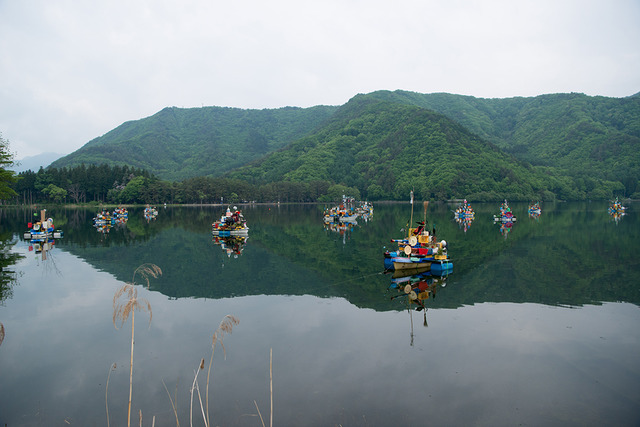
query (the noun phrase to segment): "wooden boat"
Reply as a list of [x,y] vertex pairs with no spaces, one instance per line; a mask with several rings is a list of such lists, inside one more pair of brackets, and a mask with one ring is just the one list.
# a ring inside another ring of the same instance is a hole
[[240,210],[239,210],[234,206],[234,212],[228,207],[225,215],[222,215],[220,219],[212,224],[212,234],[216,236],[247,236],[249,229],[246,224],[246,222]]

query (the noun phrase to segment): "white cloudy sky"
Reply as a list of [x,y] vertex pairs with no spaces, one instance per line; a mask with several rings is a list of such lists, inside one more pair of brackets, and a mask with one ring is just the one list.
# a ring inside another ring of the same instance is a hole
[[400,89],[424,93],[443,92],[493,98],[573,92],[614,97],[628,96],[640,92],[640,0],[277,0],[121,0],[95,1],[67,0],[0,0],[0,132],[18,159],[48,151],[67,154],[126,121],[150,116],[166,106],[195,107],[214,105],[247,108],[274,108],[286,106],[341,105],[358,93]]

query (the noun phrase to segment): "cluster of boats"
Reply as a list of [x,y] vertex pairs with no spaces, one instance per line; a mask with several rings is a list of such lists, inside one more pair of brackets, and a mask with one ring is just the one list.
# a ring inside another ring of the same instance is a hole
[[373,213],[373,205],[365,201],[356,207],[355,199],[343,196],[343,200],[339,205],[326,209],[323,214],[323,222],[326,224],[352,224],[357,225],[357,220],[360,216],[363,218],[366,223]]
[[122,207],[118,207],[111,212],[105,209],[98,213],[93,219],[93,224],[97,231],[104,234],[108,233],[111,228],[115,225],[122,225],[126,223],[128,219],[128,213],[127,209]]

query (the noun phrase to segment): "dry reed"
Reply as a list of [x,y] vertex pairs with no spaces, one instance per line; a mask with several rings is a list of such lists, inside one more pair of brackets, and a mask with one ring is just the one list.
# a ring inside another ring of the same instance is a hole
[[158,278],[162,273],[161,269],[155,264],[145,263],[140,266],[134,271],[131,283],[126,283],[120,288],[116,292],[113,299],[113,323],[115,328],[118,329],[118,322],[122,327],[130,315],[132,319],[131,336],[130,375],[128,413],[127,426],[130,427],[131,413],[133,360],[134,346],[135,314],[135,310],[146,311],[149,313],[149,326],[152,318],[152,312],[150,304],[146,299],[139,299],[137,295],[136,278],[138,277],[144,280],[148,289],[149,287],[149,277]]
[[4,339],[5,335],[5,330],[4,326],[0,321],[0,345],[1,345]]
[[110,377],[111,372],[116,369],[116,363],[114,362],[110,368],[108,373],[107,382],[106,380],[105,399],[106,412],[107,420],[107,427],[109,427],[109,419],[108,398],[108,389]]
[[207,377],[205,396],[206,404],[206,417],[205,424],[210,427],[209,406],[209,387],[212,365],[216,344],[219,342],[223,350],[224,357],[226,358],[226,350],[224,346],[223,339],[225,333],[232,334],[233,326],[239,324],[239,320],[233,315],[226,315],[222,320],[213,335],[212,340],[212,351],[208,368]]
[[[162,380],[163,386],[164,386],[170,400],[174,414],[176,418],[177,427],[179,427],[180,426],[177,411],[176,405],[175,406],[174,401],[171,396],[171,395],[168,390],[164,381],[165,380]],[[176,402],[177,404],[177,395],[176,397]]]

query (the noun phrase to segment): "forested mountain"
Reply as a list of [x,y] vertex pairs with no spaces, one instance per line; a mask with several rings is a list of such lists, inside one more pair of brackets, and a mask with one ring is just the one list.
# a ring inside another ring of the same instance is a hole
[[287,181],[295,182],[330,181],[356,188],[365,199],[403,199],[413,189],[418,199],[445,199],[466,197],[472,200],[497,200],[503,198],[522,200],[559,198],[563,199],[604,198],[615,188],[617,184],[594,178],[594,186],[586,192],[579,190],[570,178],[549,168],[533,167],[500,150],[497,146],[472,133],[459,123],[433,111],[413,105],[385,100],[377,94],[356,96],[338,110],[327,124],[317,132],[301,139],[253,164],[231,172],[230,177],[252,183]]
[[591,97],[581,94],[556,94],[525,98],[487,99],[441,93],[424,94],[402,91],[378,91],[358,95],[342,106],[320,106],[302,109],[291,107],[269,110],[247,110],[217,107],[189,108],[167,108],[148,118],[126,123],[87,144],[79,150],[53,163],[51,168],[104,163],[145,169],[162,180],[181,180],[198,177],[227,177],[242,180],[252,185],[319,182],[351,188],[355,193],[372,200],[405,198],[411,187],[421,198],[465,197],[478,200],[515,199],[574,199],[640,196],[640,97],[615,98]]
[[591,97],[578,93],[543,95],[530,98],[484,99],[443,93],[433,94],[422,94],[403,91],[380,91],[370,94],[376,98],[415,105],[437,111],[458,122],[473,132],[520,159],[535,165],[551,166],[560,168],[572,176],[579,176],[587,179],[595,177],[624,183],[629,193],[640,190],[633,185],[640,176],[640,97],[636,95],[625,98]]
[[269,152],[276,150],[312,131],[334,112],[337,107],[327,106],[318,106],[309,108],[286,107],[278,109],[250,110],[222,107],[182,108],[172,107],[164,109],[150,117],[125,123],[102,136],[94,139],[75,152],[52,163],[50,167],[57,168],[78,166],[82,164],[107,164],[111,166],[129,166],[145,169],[166,180],[178,180],[199,176],[219,176],[228,171],[258,158]]

